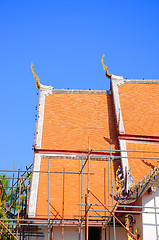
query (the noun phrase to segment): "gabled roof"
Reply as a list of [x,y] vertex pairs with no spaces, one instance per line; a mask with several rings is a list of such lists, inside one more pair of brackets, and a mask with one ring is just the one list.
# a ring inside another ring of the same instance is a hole
[[[115,104],[116,108],[116,113],[118,128],[118,137],[120,145],[121,151],[122,149],[126,152],[121,153],[121,160],[124,173],[130,169],[130,172],[137,187],[140,186],[141,194],[135,197],[130,194],[127,198],[127,202],[131,202],[141,196],[145,191],[145,186],[150,186],[149,178],[143,177],[149,175],[153,168],[157,165],[157,161],[159,157],[159,120],[158,122],[159,114],[159,80],[146,80],[124,79],[121,76],[118,80],[114,78],[112,80],[113,91]],[[148,185],[141,184],[147,178]],[[134,191],[130,186],[128,188],[130,192]],[[130,183],[131,179],[129,179],[130,174],[128,176],[129,185]],[[126,201],[126,197],[122,202]]]
[[125,80],[127,81],[118,87],[119,91],[119,97],[121,110],[125,132],[125,134],[132,135],[150,136],[155,137],[159,136],[159,85],[159,81],[154,80],[154,81],[147,80],[143,80],[143,84],[141,79],[140,81],[135,80],[133,81]]
[[[113,150],[118,148],[116,131],[115,124],[115,118],[113,108],[112,96],[105,91],[91,90],[60,90],[62,91],[53,90],[53,93],[45,98],[45,105],[43,126],[42,139],[42,144],[41,148],[49,150],[72,150],[83,149],[88,148],[88,137],[90,137],[91,148],[102,149],[108,149],[111,141]],[[106,140],[109,139],[109,142]]]
[[152,170],[153,170],[156,165],[157,165],[157,161],[159,160],[159,143],[141,142],[134,142],[128,141],[126,142],[127,150],[130,151],[138,151],[136,152],[128,152],[128,157],[129,167],[131,168],[130,172],[131,171],[135,184],[136,184],[145,176]]

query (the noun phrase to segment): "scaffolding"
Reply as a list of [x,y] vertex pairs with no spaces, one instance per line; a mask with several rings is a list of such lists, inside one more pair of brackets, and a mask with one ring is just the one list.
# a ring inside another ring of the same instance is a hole
[[[53,239],[54,227],[59,226],[61,227],[62,235],[62,240],[64,240],[64,230],[66,226],[73,226],[78,227],[79,240],[89,240],[89,227],[102,227],[105,231],[105,239],[110,240],[110,229],[113,229],[113,239],[116,240],[116,228],[121,227],[134,239],[139,239],[139,234],[135,234],[130,231],[133,222],[129,220],[129,224],[125,225],[125,215],[140,214],[144,213],[147,214],[159,214],[158,207],[146,207],[151,210],[144,211],[147,208],[140,205],[134,206],[127,204],[120,204],[120,202],[114,203],[114,185],[113,162],[117,161],[120,162],[121,158],[120,154],[122,150],[112,150],[110,144],[110,149],[100,150],[102,149],[91,149],[89,140],[88,149],[77,149],[80,153],[79,159],[75,159],[79,162],[79,171],[66,171],[64,165],[62,171],[50,171],[50,162],[51,158],[48,158],[48,170],[44,171],[33,171],[32,165],[24,170],[20,169],[16,170],[15,169],[11,170],[0,170],[0,216],[0,229],[1,239],[29,239],[29,237],[44,237],[44,232],[40,229],[44,226],[47,227],[47,232],[48,240]],[[28,210],[31,175],[35,172],[47,174],[48,178],[47,189],[48,187],[48,214],[47,219],[29,219],[27,215]],[[78,211],[79,211],[78,215],[74,215],[75,219],[69,220],[65,219],[65,187],[66,183],[65,178],[66,174],[77,174],[79,177],[78,181],[79,183],[78,189],[79,193]],[[62,184],[63,188],[62,195],[62,216],[58,212],[54,218],[50,218],[49,212],[50,204],[50,174],[62,174]],[[90,181],[90,175],[94,175],[94,173],[90,171],[90,162],[94,161],[105,161],[108,168],[108,174],[106,177],[106,168],[103,169],[104,173],[104,201],[100,200],[100,196],[95,195],[91,188]],[[125,152],[150,154],[149,153],[159,154],[159,151],[139,151],[125,150]],[[152,159],[159,160],[159,158],[150,156],[134,157],[131,156],[132,159]],[[87,184],[86,189],[84,189],[83,180],[85,174],[87,177]],[[106,199],[106,186],[108,186],[108,202]],[[92,196],[96,203],[90,202],[90,196]],[[60,219],[55,218],[59,215]],[[12,173],[12,177],[8,175]],[[86,238],[82,238],[84,234]]]

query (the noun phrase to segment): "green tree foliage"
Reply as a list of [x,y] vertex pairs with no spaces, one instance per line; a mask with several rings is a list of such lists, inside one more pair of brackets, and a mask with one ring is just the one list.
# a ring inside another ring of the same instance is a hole
[[[5,175],[1,175],[0,180],[0,217],[1,219],[5,219],[4,223],[11,231],[15,236],[16,229],[15,231],[16,226],[14,221],[10,221],[9,219],[17,219],[19,214],[19,218],[24,218],[26,215],[26,193],[27,195],[26,188],[27,190],[26,185],[30,185],[31,177],[31,173],[23,174],[23,178],[20,178],[12,187],[11,184],[11,179],[10,177]],[[0,239],[4,239],[5,240],[10,239],[14,239],[2,225],[0,224]]]

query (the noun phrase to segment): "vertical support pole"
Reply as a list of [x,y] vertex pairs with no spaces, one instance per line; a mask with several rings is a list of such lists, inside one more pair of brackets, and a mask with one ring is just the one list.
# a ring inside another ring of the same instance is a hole
[[90,175],[89,177],[90,173],[89,175],[90,169],[90,136],[88,139],[88,173],[87,177],[88,175],[87,180],[87,193],[89,196],[89,179]]
[[[13,191],[14,179],[14,175],[15,167],[15,163],[14,161],[13,173],[12,186],[11,200],[11,205],[13,201]],[[13,231],[13,223],[12,225],[12,233]],[[14,214],[15,216],[15,211]],[[15,202],[15,204],[16,204],[16,203]]]
[[[15,199],[17,199],[18,187],[19,179],[19,175],[20,169],[18,169],[18,177],[16,189],[16,195]],[[16,206],[16,202],[15,200],[14,210],[14,214],[15,216]]]
[[[2,194],[2,185],[3,187],[2,182],[2,176],[1,174],[0,185],[0,194],[1,204],[2,202],[1,196]],[[2,229],[0,233],[1,235],[3,231],[3,226],[2,225]],[[1,238],[0,237],[0,239],[1,239]]]
[[79,240],[80,240],[81,230],[81,226],[80,222],[81,216],[80,218],[81,208],[81,204],[80,206],[81,202],[81,198],[80,194],[81,196],[80,182],[81,178],[80,180],[80,164],[81,166],[80,161],[80,157],[79,160],[79,223],[78,227],[79,233]]
[[85,198],[85,240],[88,240],[88,196],[86,193]]
[[65,168],[63,168],[63,203],[62,216],[62,240],[64,240],[64,204],[65,190]]
[[26,211],[25,209],[25,214],[28,214],[28,210],[29,200],[29,186],[27,186],[26,189],[26,196],[25,207]]
[[48,240],[50,240],[50,228],[49,230],[50,224],[49,211],[49,197],[50,199],[49,194],[49,188],[50,174],[50,165],[49,167],[50,161],[49,163],[50,159],[48,159],[48,230],[47,228],[48,232],[47,230],[48,234]]
[[82,166],[81,170],[82,168],[81,175],[81,205],[82,203],[81,208],[81,231],[80,238],[81,236],[80,240],[82,240],[83,236],[82,237],[83,233],[83,229],[82,225],[83,219],[82,217],[83,213],[82,208],[83,210],[83,152],[82,154]]
[[[104,168],[104,205],[106,205],[106,168]],[[106,234],[107,236],[106,227],[105,229],[105,240],[106,240]],[[105,212],[105,218],[106,216],[106,210]]]
[[23,218],[25,218],[24,213],[24,193],[25,185],[24,178],[22,178],[23,184],[23,189],[22,202],[22,210]]
[[[22,199],[22,215],[23,213],[22,218],[25,218],[24,203],[24,191],[26,187],[25,186],[25,181],[23,177],[22,176],[23,186],[23,190],[22,194],[23,192]],[[22,240],[24,240],[24,229],[22,229]]]
[[53,225],[51,228],[51,240],[53,240]]
[[1,200],[1,196],[2,186],[2,176],[1,174],[0,185],[0,198]]
[[85,197],[85,240],[88,240],[88,234],[89,236],[88,232],[88,228],[89,212],[88,210],[89,206],[89,177],[90,173],[89,175],[90,171],[90,136],[88,139],[88,168],[87,183],[87,193]]
[[[111,170],[111,179],[112,193],[112,204],[114,207],[114,193],[113,190],[114,192],[113,187],[113,181],[112,166],[112,158],[111,145],[110,146],[110,156]],[[114,240],[116,240],[116,236],[115,223],[115,219],[113,216],[113,226]]]
[[19,217],[20,207],[20,203],[21,189],[21,181],[22,171],[22,167],[21,169],[20,178],[19,191],[19,196],[18,209],[17,221],[18,225],[17,223],[16,237],[18,238],[18,234],[19,222]]
[[5,217],[5,209],[6,197],[6,188],[4,186],[4,201],[3,214],[3,220]]
[[13,191],[14,179],[14,175],[15,165],[15,161],[14,163],[13,172],[12,185],[11,198],[11,203],[9,204],[12,204],[13,200]]
[[[108,208],[110,212],[110,160],[110,159],[108,156]],[[108,223],[109,229],[109,240],[110,240],[110,222]],[[110,217],[110,213],[109,214],[109,219]]]
[[[3,220],[5,217],[5,209],[6,195],[6,189],[3,185],[4,191],[4,200],[3,213]],[[3,224],[2,226],[1,235],[3,231]],[[4,223],[4,219],[2,222]]]

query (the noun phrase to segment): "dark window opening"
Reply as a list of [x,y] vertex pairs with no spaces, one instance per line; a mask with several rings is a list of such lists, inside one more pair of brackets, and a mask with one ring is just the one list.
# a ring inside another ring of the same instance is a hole
[[93,227],[89,227],[89,238],[87,239],[92,240],[101,240],[101,228]]

